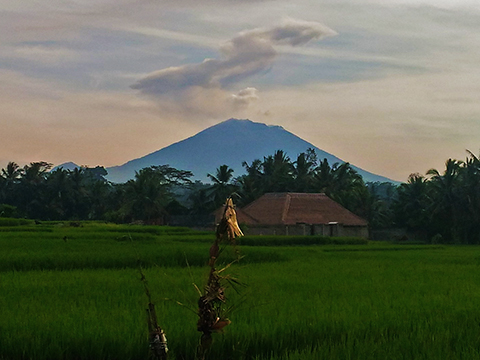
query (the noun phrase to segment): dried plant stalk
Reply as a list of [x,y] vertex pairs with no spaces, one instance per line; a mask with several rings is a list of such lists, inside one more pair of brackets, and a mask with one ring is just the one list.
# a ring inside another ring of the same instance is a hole
[[222,284],[223,280],[233,280],[227,276],[220,275],[226,268],[220,270],[216,270],[216,264],[220,251],[220,242],[225,241],[235,246],[235,237],[244,236],[238,224],[232,198],[227,198],[222,218],[216,229],[216,238],[209,251],[209,264],[210,270],[208,279],[202,296],[200,296],[198,303],[198,311],[199,319],[197,323],[197,330],[202,332],[200,343],[198,350],[198,357],[203,360],[212,342],[212,333],[222,331],[223,328],[232,322],[225,315],[225,286]]
[[147,312],[148,316],[149,334],[149,342],[151,351],[154,359],[157,360],[166,360],[168,351],[167,340],[164,332],[158,324],[155,309],[155,305],[149,302]]
[[166,360],[168,351],[167,342],[166,336],[163,330],[159,325],[157,315],[155,310],[155,306],[152,301],[151,296],[148,285],[145,275],[141,266],[139,266],[139,270],[141,275],[141,280],[144,286],[145,293],[148,299],[147,317],[149,334],[149,342],[152,358],[156,360]]

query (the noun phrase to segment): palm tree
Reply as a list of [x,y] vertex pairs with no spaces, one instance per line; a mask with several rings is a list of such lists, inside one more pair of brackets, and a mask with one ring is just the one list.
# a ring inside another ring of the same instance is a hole
[[44,204],[46,203],[45,194],[45,184],[48,172],[51,168],[53,164],[42,161],[38,162],[34,162],[24,166],[21,177],[19,181],[18,190],[17,194],[19,206],[26,214],[30,218],[44,218]]
[[309,192],[312,190],[315,171],[316,163],[315,159],[305,153],[302,153],[298,155],[297,159],[294,163],[294,168],[293,172],[295,184],[295,191],[302,192]]
[[246,168],[247,175],[251,180],[256,181],[260,181],[260,180],[262,176],[262,163],[260,159],[256,159],[252,161],[251,165],[250,165],[245,161],[242,162],[242,166]]
[[366,183],[364,188],[366,192],[362,197],[362,203],[357,214],[368,220],[370,230],[371,229],[378,229],[391,227],[393,225],[394,217],[392,206],[391,206],[398,192],[397,188],[394,184],[386,182],[381,183],[377,182]]
[[329,165],[327,159],[324,159],[316,169],[315,180],[315,189],[320,192],[323,192],[346,208],[355,213],[357,213],[365,200],[363,197],[367,194],[364,183],[362,178],[355,169],[353,169],[349,163],[344,163],[340,164],[336,163],[331,167]]
[[443,233],[447,238],[456,242],[460,242],[459,215],[460,210],[459,187],[459,175],[462,162],[457,160],[448,159],[445,164],[445,171],[441,175],[437,169],[430,169],[426,174],[432,177],[430,180],[434,199],[435,199],[432,211],[432,220],[436,223],[439,228],[443,228]]
[[214,203],[216,208],[222,205],[226,198],[230,196],[236,189],[235,185],[231,184],[233,177],[234,170],[225,164],[216,169],[215,175],[207,174],[207,177],[212,180],[213,184],[210,188]]
[[[331,188],[334,181],[334,177],[331,166],[329,165],[328,161],[325,157],[320,163],[315,170],[314,177],[314,187],[315,191],[329,194]],[[333,165],[337,167],[337,164]]]
[[135,178],[124,184],[124,196],[123,205],[121,210],[125,220],[142,220],[148,223],[161,223],[167,214],[166,207],[173,200],[172,185],[182,186],[191,184],[190,178],[193,174],[188,171],[178,170],[167,165],[161,166],[153,166],[142,169],[135,174]]
[[401,184],[398,189],[398,198],[394,204],[397,222],[399,226],[404,226],[413,231],[425,233],[429,223],[429,209],[431,201],[428,191],[428,182],[425,177],[417,173],[409,175],[407,183]]
[[45,180],[47,172],[52,168],[53,164],[42,161],[38,162],[33,162],[28,165],[25,165],[23,169],[22,178],[21,177],[22,182],[26,182],[32,184],[37,184],[42,182]]
[[460,185],[459,190],[459,195],[461,204],[458,209],[462,212],[459,216],[459,225],[463,231],[463,242],[468,243],[480,243],[480,159],[470,151],[466,150],[469,155],[460,170],[459,177],[459,181]]
[[293,165],[291,162],[289,157],[285,154],[283,150],[277,150],[274,154],[264,158],[262,165],[263,172],[262,179],[264,190],[266,192],[278,192],[293,191]]
[[135,180],[130,180],[125,184],[126,190],[126,201],[124,205],[126,208],[126,215],[133,220],[142,220],[148,223],[157,221],[165,215],[164,209],[170,200],[169,194],[163,186],[155,171],[151,168],[145,168],[135,173]]
[[226,166],[225,164],[220,166],[220,167],[216,169],[216,175],[208,174],[206,175],[215,183],[213,184],[218,184],[225,185],[229,183],[233,176],[233,174],[234,170],[227,165]]
[[58,168],[51,172],[48,177],[46,184],[46,201],[45,205],[47,217],[52,220],[66,220],[70,218],[69,209],[73,207],[71,197],[71,183],[68,171],[62,168]]
[[2,172],[2,177],[7,180],[7,179],[14,180],[18,179],[21,175],[22,174],[22,170],[17,163],[13,162],[9,162],[6,168],[2,169],[1,174]]
[[192,191],[188,197],[190,204],[190,213],[194,215],[207,215],[215,210],[215,205],[211,197],[208,193],[208,189],[201,187],[196,188],[191,190]]
[[23,172],[23,168],[22,170],[17,163],[13,162],[9,162],[6,167],[1,170],[0,181],[0,203],[6,203],[11,205],[15,205],[15,201],[17,197],[15,192],[16,188],[15,184],[18,184],[20,178]]
[[240,196],[237,202],[237,205],[244,206],[255,200],[264,194],[265,192],[263,177],[264,175],[262,171],[262,162],[260,159],[256,159],[251,162],[250,166],[246,161],[241,162],[247,173],[235,179],[235,184],[238,190],[237,190]]

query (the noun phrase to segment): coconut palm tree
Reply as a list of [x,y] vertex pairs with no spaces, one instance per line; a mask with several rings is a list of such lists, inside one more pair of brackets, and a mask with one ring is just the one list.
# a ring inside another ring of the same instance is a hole
[[[334,175],[332,169],[328,161],[325,157],[319,164],[315,170],[314,177],[314,188],[316,192],[328,193],[332,186],[334,181]],[[333,165],[337,167],[337,164]]]
[[17,163],[13,162],[9,162],[6,167],[1,170],[0,179],[0,203],[6,203],[14,206],[14,201],[16,198],[15,190],[18,190],[15,185],[18,184],[20,178],[23,172],[23,170]]
[[18,179],[21,175],[22,174],[22,170],[17,163],[13,162],[8,162],[7,167],[2,169],[1,173],[1,177],[5,179],[9,179],[14,180]]
[[52,163],[41,161],[39,162],[34,162],[24,166],[21,176],[19,180],[17,196],[18,202],[18,207],[30,218],[44,218],[44,206],[46,202],[45,195],[45,185],[48,172],[52,168]]
[[293,163],[294,167],[293,173],[295,186],[295,191],[300,192],[308,192],[312,191],[316,164],[316,156],[312,156],[307,153],[302,153],[298,155],[297,160]]
[[427,173],[430,177],[432,196],[435,200],[433,204],[431,216],[432,220],[441,231],[446,238],[455,242],[460,242],[459,216],[461,206],[459,192],[460,188],[459,177],[462,162],[457,160],[448,159],[445,164],[445,170],[442,175],[437,169],[430,169]]
[[221,206],[225,200],[227,198],[234,192],[237,190],[237,187],[232,183],[234,170],[225,164],[216,169],[215,175],[207,174],[207,176],[213,183],[210,189],[210,193],[213,199],[216,208]]
[[459,177],[459,195],[461,204],[459,207],[460,212],[459,219],[459,225],[462,229],[463,234],[463,238],[462,242],[467,243],[480,243],[480,159],[470,151],[467,150],[468,156],[460,170]]
[[410,230],[417,232],[426,233],[430,220],[429,209],[431,205],[431,200],[428,187],[428,182],[426,178],[418,173],[414,173],[409,176],[407,183],[401,184],[398,189],[398,197],[394,204],[397,224],[400,226],[404,226]]
[[123,205],[121,211],[125,220],[141,220],[147,223],[163,223],[164,217],[168,214],[166,210],[167,205],[173,200],[172,185],[183,186],[191,184],[190,177],[194,175],[188,171],[178,170],[167,165],[163,165],[144,168],[135,173],[135,178],[124,184],[123,189]]
[[294,167],[289,158],[283,150],[278,150],[272,155],[265,157],[262,166],[263,171],[262,178],[263,187],[265,192],[278,192],[293,191],[293,171]]

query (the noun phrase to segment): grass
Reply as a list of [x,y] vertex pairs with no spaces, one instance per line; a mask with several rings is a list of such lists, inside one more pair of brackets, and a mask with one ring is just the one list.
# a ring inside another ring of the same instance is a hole
[[27,225],[33,225],[36,223],[32,220],[23,219],[11,218],[6,218],[0,217],[0,227],[9,227]]
[[[185,231],[184,228],[140,227],[117,226],[92,224],[81,227],[75,227],[51,225],[16,227],[9,231],[0,232],[0,271],[14,270],[19,271],[44,270],[59,270],[113,268],[137,268],[139,259],[143,266],[183,267],[190,266],[204,266],[208,260],[208,249],[213,237],[212,233]],[[275,251],[267,249],[247,250],[245,254],[251,254],[246,261],[251,262],[280,260],[280,256]],[[225,257],[225,261],[230,261],[234,259],[234,255],[229,253]],[[188,241],[188,246],[181,245]]]
[[[230,270],[248,286],[241,295],[229,292],[229,302],[238,305],[229,317],[232,321],[223,334],[216,334],[209,359],[303,360],[316,359],[480,359],[480,248],[469,246],[440,246],[370,243],[366,245],[242,246],[245,259]],[[124,228],[134,241],[117,240],[124,235],[122,227],[92,224],[80,228],[43,224],[53,232],[0,232],[0,359],[145,359],[149,353],[145,312],[146,300],[136,267],[137,253],[149,267],[145,271],[159,316],[160,325],[166,330],[171,359],[193,359],[199,336],[196,330],[196,311],[198,295],[192,283],[204,284],[208,273],[206,262],[211,234],[168,231]],[[185,258],[194,265],[186,267]]]

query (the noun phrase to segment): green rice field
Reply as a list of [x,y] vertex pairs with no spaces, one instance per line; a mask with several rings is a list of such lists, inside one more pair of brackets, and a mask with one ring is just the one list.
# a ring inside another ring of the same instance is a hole
[[[403,244],[364,241],[356,239],[329,239],[314,237],[247,237],[238,241],[242,259],[228,268],[228,272],[245,284],[237,294],[232,288],[227,289],[227,301],[233,308],[229,317],[232,323],[216,335],[207,359],[303,360],[327,359],[480,359],[480,247]],[[180,228],[116,225],[97,223],[55,223],[7,222],[0,223],[0,359],[149,359],[147,322],[145,310],[148,302],[140,277],[139,264],[143,267],[162,327],[167,335],[170,359],[194,360],[200,334],[196,329],[198,294],[194,284],[201,288],[208,277],[207,260],[214,234]],[[235,259],[233,250],[227,246],[221,254],[225,265]]]

